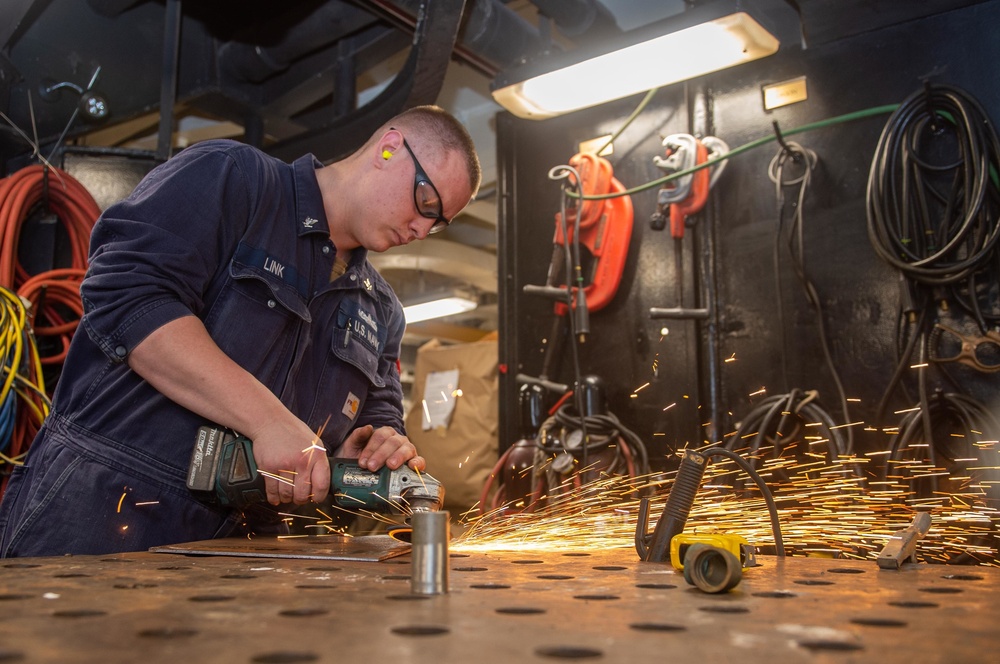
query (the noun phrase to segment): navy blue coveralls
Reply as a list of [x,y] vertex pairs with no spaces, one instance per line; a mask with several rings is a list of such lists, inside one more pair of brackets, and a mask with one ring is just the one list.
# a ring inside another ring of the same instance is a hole
[[397,361],[404,323],[401,305],[389,286],[367,260],[365,250],[355,250],[345,274],[330,283],[335,254],[314,169],[322,166],[310,154],[289,165],[233,141],[209,141],[190,147],[151,172],[127,199],[107,209],[93,231],[90,268],[81,290],[86,314],[73,340],[53,401],[53,410],[30,449],[25,465],[14,470],[0,509],[0,556],[29,556],[145,550],[151,546],[208,539],[276,523],[276,511],[262,508],[244,515],[203,505],[189,494],[184,479],[199,426],[211,423],[165,398],[128,367],[129,353],[158,327],[185,315],[198,315],[219,347],[272,391],[296,415],[316,431],[324,422],[323,443],[334,451],[352,429],[365,425],[390,426],[403,434],[402,397]]

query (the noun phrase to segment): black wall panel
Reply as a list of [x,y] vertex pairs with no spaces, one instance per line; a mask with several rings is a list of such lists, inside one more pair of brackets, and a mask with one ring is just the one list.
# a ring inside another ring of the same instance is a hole
[[[922,88],[924,80],[957,86],[974,96],[994,119],[1000,118],[1000,89],[995,80],[1000,47],[994,28],[1000,23],[1000,2],[990,2],[810,48],[788,47],[768,59],[663,89],[618,140],[610,160],[621,183],[630,188],[662,176],[651,160],[662,153],[661,138],[669,133],[694,131],[701,122],[690,110],[700,101],[708,106],[706,130],[734,147],[772,134],[772,121],[819,157],[804,208],[803,239],[808,275],[819,294],[833,359],[850,399],[850,421],[871,424],[897,362],[898,273],[876,256],[867,236],[865,191],[876,142],[889,116],[883,114],[800,133],[792,129],[863,109],[898,103]],[[581,373],[598,375],[607,383],[609,409],[644,440],[656,465],[675,448],[722,439],[761,398],[794,388],[818,390],[823,405],[841,423],[848,423],[819,342],[817,316],[790,266],[785,240],[780,241],[782,327],[779,323],[773,254],[778,221],[774,187],[766,171],[779,146],[772,142],[733,158],[683,242],[685,306],[711,306],[714,314],[708,321],[651,320],[649,307],[678,307],[672,238],[667,231],[653,231],[647,221],[655,208],[655,189],[634,195],[635,223],[626,271],[614,303],[591,316],[591,335],[579,350]],[[501,447],[519,438],[516,373],[538,375],[551,332],[552,304],[521,292],[523,285],[544,283],[551,252],[555,213],[559,208],[559,185],[545,177],[550,167],[565,163],[576,151],[578,142],[617,130],[639,100],[634,98],[538,123],[499,116],[501,287]],[[806,76],[808,100],[769,112],[762,108],[761,85]],[[949,371],[964,392],[999,409],[997,376],[954,366]],[[860,426],[852,427],[856,452],[875,451],[885,442]],[[913,405],[912,375],[890,403],[889,413]],[[574,374],[568,346],[551,380],[572,384]],[[964,326],[963,317],[951,309],[934,314]]]

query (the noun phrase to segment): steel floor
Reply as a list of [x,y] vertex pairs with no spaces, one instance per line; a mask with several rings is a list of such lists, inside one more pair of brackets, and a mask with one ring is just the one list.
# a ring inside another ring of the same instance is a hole
[[0,662],[200,663],[391,662],[550,662],[582,659],[591,661],[768,662],[993,662],[1000,647],[1000,568],[912,565],[898,571],[879,571],[874,562],[760,557],[761,566],[747,571],[740,586],[727,595],[706,595],[691,587],[667,565],[639,562],[634,551],[573,552],[555,550],[543,553],[451,554],[449,594],[434,596],[410,595],[409,554],[380,562],[141,553],[106,556],[0,560]]

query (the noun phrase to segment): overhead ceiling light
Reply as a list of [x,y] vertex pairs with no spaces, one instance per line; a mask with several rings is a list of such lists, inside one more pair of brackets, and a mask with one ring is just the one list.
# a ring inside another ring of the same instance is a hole
[[475,298],[463,293],[449,291],[445,293],[427,296],[404,306],[404,316],[407,324],[468,312],[477,308],[479,302]]
[[739,11],[725,15],[717,13],[723,5],[731,11],[741,3],[716,3],[690,10],[641,32],[644,38],[637,42],[635,34],[629,33],[632,43],[612,51],[574,62],[553,70],[542,72],[531,65],[500,74],[494,82],[492,95],[499,104],[516,116],[527,119],[545,119],[617,99],[761,58],[776,52],[780,44],[778,39],[745,12]]

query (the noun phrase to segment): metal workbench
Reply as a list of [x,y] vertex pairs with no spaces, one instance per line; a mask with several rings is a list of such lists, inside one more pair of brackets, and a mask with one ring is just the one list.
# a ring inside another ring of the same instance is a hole
[[200,663],[387,662],[549,662],[570,659],[597,661],[769,662],[994,662],[1000,649],[1000,569],[911,564],[898,571],[879,570],[873,561],[759,557],[760,566],[746,571],[741,584],[727,595],[709,595],[690,586],[666,564],[640,562],[634,550],[450,553],[448,595],[411,595],[407,549],[392,548],[379,562],[270,557],[258,540],[255,557],[149,552],[113,555],[0,560],[0,662]]

